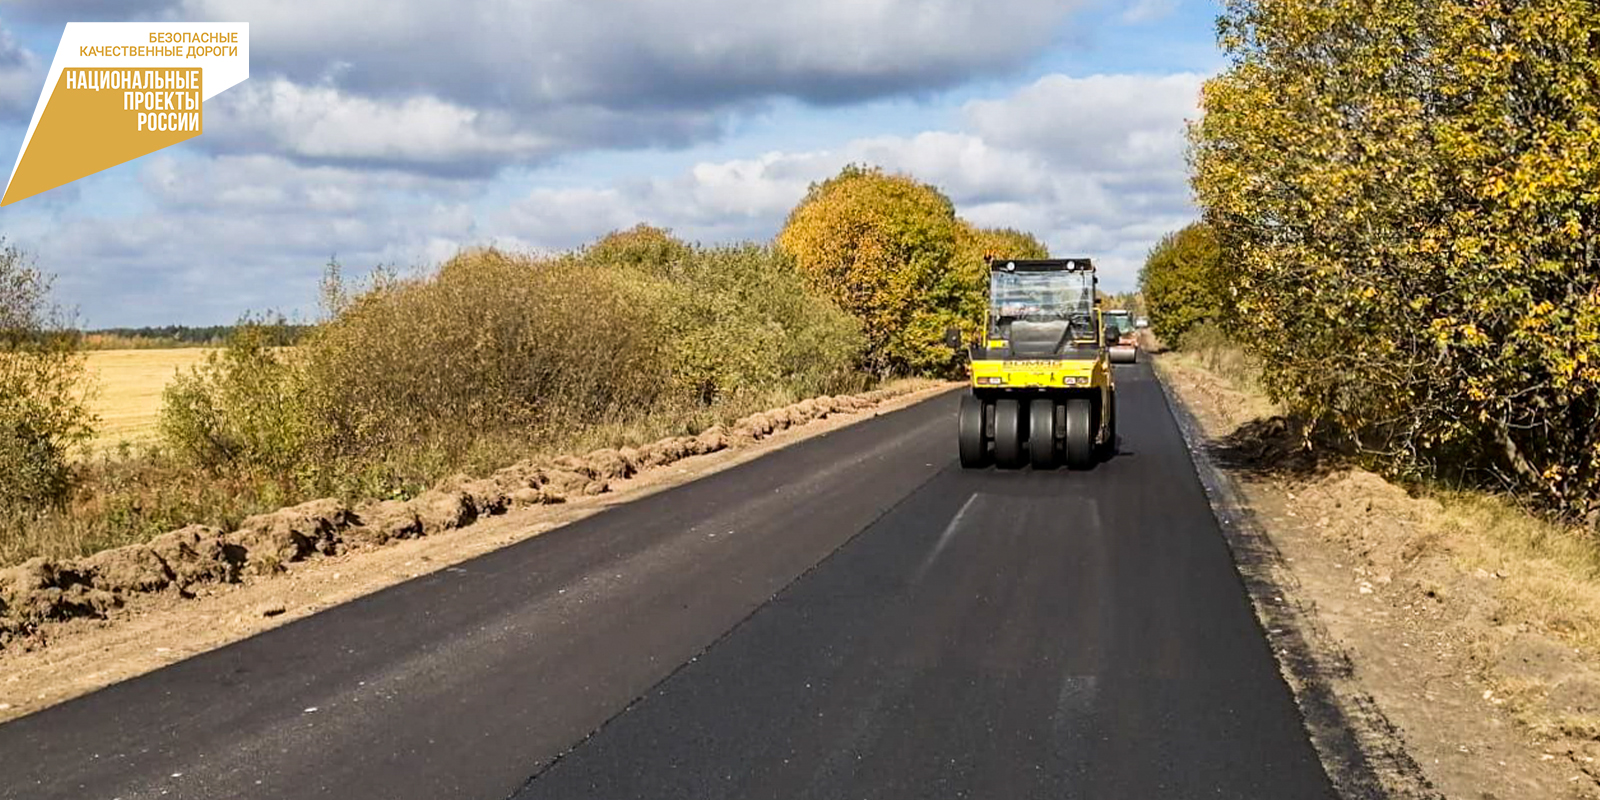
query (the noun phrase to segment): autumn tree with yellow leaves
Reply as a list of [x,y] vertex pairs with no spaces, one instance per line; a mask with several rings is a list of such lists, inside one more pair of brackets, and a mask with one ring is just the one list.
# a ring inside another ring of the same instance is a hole
[[809,282],[861,321],[868,340],[867,368],[878,374],[940,371],[953,363],[953,352],[943,344],[944,331],[952,326],[971,334],[981,323],[989,276],[982,256],[1045,257],[1045,247],[1030,235],[1008,229],[979,229],[958,218],[950,200],[937,189],[908,176],[886,173],[880,169],[851,165],[836,176],[814,186],[792,212],[778,238],[779,247],[792,255]]
[[1196,194],[1227,258],[1226,275],[1238,317],[1232,323],[1266,364],[1265,386],[1303,415],[1395,469],[1497,477],[1574,516],[1600,514],[1600,125],[1600,9],[1588,0],[1228,0],[1219,24],[1219,39],[1231,65],[1203,89],[1203,117],[1190,128]]

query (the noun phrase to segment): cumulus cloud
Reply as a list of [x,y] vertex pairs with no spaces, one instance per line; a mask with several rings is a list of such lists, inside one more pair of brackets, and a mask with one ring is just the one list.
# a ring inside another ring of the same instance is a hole
[[[336,63],[345,63],[350,85],[364,92],[390,95],[425,86],[443,98],[472,105],[517,102],[528,104],[598,102],[610,106],[695,105],[780,93],[818,102],[855,100],[891,92],[932,88],[1022,63],[1048,45],[1074,4],[1051,0],[952,0],[931,4],[917,0],[816,0],[776,4],[721,0],[612,0],[603,4],[580,0],[507,3],[497,0],[348,0],[336,3],[285,3],[274,0],[135,0],[121,5],[123,15],[150,18],[250,20],[254,52],[261,67],[307,83]],[[84,0],[19,0],[13,13],[64,22]]]
[[1197,116],[1200,87],[1206,77],[1188,72],[1164,76],[1101,75],[1079,78],[1062,75],[1046,76],[1006,98],[972,102],[964,109],[969,125],[988,142],[1040,155],[1058,166],[1076,169],[1141,169],[1151,167],[1182,168],[1184,121]]
[[0,26],[0,122],[25,122],[30,119],[38,99],[45,74],[41,60],[32,52],[20,44],[9,30]]
[[423,95],[391,101],[352,95],[330,85],[305,87],[280,78],[249,82],[218,98],[213,113],[208,114],[208,127],[218,133],[204,140],[204,147],[211,151],[277,153],[314,163],[336,163],[446,171],[472,175],[490,175],[504,164],[534,160],[555,151],[556,139],[521,127],[513,117],[499,111],[474,109]]
[[[226,119],[208,123],[208,146],[231,152],[284,152],[301,159],[479,174],[497,164],[535,163],[558,154],[600,148],[682,145],[715,137],[729,115],[782,97],[825,106],[934,91],[1015,69],[1053,45],[1077,3],[1058,0],[814,0],[776,4],[726,0],[551,0],[513,4],[497,0],[349,0],[308,4],[260,0],[15,0],[8,13],[37,22],[61,22],[91,13],[108,18],[249,20],[255,81],[225,99]],[[400,141],[408,125],[421,125],[423,138]]]
[[53,208],[29,203],[6,209],[6,234],[59,274],[56,290],[93,325],[227,322],[246,310],[313,313],[321,266],[332,255],[359,271],[383,264],[407,269],[433,263],[463,243],[481,239],[470,205],[482,185],[395,172],[299,165],[287,159],[269,156],[195,157],[157,153],[139,162],[135,177],[145,208],[107,215],[77,205]]
[[951,132],[927,132],[909,137],[886,136],[857,139],[832,149],[807,152],[771,152],[755,158],[698,163],[680,175],[622,182],[608,188],[536,188],[506,210],[490,225],[521,242],[533,242],[547,248],[569,248],[612,230],[644,221],[668,227],[687,238],[704,242],[771,238],[813,181],[825,180],[849,163],[874,164],[937,185],[965,208],[1008,198],[1050,202],[1053,186],[1041,175],[1041,164],[1023,154],[995,150],[974,135]]
[[965,107],[966,130],[864,138],[822,151],[766,154],[758,158],[699,164],[681,175],[602,188],[536,188],[488,226],[517,240],[555,248],[573,246],[613,229],[644,221],[671,227],[688,238],[709,241],[770,237],[811,182],[829,177],[847,163],[867,163],[910,174],[938,186],[952,198],[962,215],[981,225],[1014,227],[1036,232],[1059,254],[1100,256],[1108,287],[1130,288],[1146,250],[1161,235],[1194,218],[1183,158],[1183,122],[1195,114],[1200,75],[1083,77],[1049,76],[999,100],[974,102]]
[[1123,11],[1120,16],[1123,21],[1130,24],[1139,24],[1153,22],[1169,17],[1177,8],[1179,0],[1132,0]]

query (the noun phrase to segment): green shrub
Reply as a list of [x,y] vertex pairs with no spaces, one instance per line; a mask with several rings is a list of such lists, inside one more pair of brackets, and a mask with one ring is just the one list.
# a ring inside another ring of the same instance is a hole
[[663,278],[680,282],[690,276],[678,273],[678,267],[692,255],[693,247],[675,237],[668,230],[644,224],[640,224],[631,229],[613,232],[602,237],[582,252],[585,262],[607,267],[639,269]]
[[302,373],[287,352],[274,344],[282,339],[275,323],[245,321],[236,327],[220,350],[209,353],[205,362],[178,376],[165,388],[158,426],[164,440],[178,456],[213,472],[231,465],[280,471],[293,470],[301,464],[317,420],[308,418]]
[[778,385],[803,393],[837,391],[851,383],[864,346],[858,323],[825,298],[810,291],[791,257],[774,247],[749,244],[705,248],[687,245],[660,230],[643,226],[606,237],[583,254],[583,261],[596,267],[639,273],[649,280],[663,312],[663,340],[670,350],[675,383],[685,396],[707,403],[743,394],[765,392]]
[[79,337],[71,331],[65,314],[49,302],[51,278],[34,267],[23,252],[0,239],[0,512],[10,514],[62,503],[73,486],[73,450],[89,441],[93,416],[87,411],[85,363]]
[[1151,251],[1139,274],[1140,294],[1137,298],[1156,335],[1168,342],[1182,342],[1191,328],[1204,323],[1221,321],[1229,304],[1229,293],[1220,248],[1214,231],[1202,221],[1165,236]]
[[590,269],[573,258],[538,258],[482,249],[463,253],[444,264],[435,276],[382,284],[355,299],[303,346],[309,406],[319,425],[314,450],[324,458],[380,454],[424,441],[457,451],[479,432],[508,428],[541,428],[587,424],[658,402],[671,386],[669,343],[661,334],[662,310],[649,282],[624,273]]
[[385,496],[410,494],[463,467],[519,458],[557,442],[581,440],[586,432],[661,418],[689,418],[709,403],[744,408],[765,398],[854,388],[862,341],[856,322],[825,299],[811,293],[790,258],[774,248],[751,245],[703,248],[684,244],[655,229],[639,228],[607,237],[583,252],[555,257],[522,256],[489,249],[463,252],[431,275],[402,280],[384,274],[366,292],[346,293],[332,264],[324,291],[331,318],[293,350],[270,348],[269,327],[243,325],[227,347],[168,389],[161,422],[166,443],[177,456],[216,471],[254,471],[291,480],[300,491]]

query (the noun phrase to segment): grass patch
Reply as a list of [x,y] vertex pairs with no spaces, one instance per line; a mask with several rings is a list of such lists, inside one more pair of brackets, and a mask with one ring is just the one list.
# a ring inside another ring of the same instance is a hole
[[1207,321],[1196,324],[1186,331],[1180,341],[1179,358],[1200,367],[1224,380],[1236,390],[1265,396],[1260,379],[1261,367],[1260,362],[1236,343],[1215,323]]
[[1468,572],[1484,571],[1494,578],[1505,622],[1530,624],[1584,650],[1600,653],[1600,549],[1589,531],[1546,519],[1503,497],[1483,493],[1440,490],[1429,493],[1444,506],[1440,527],[1451,544],[1457,565]]
[[[1600,652],[1600,544],[1590,530],[1547,517],[1507,495],[1430,483],[1413,483],[1406,487],[1412,495],[1436,500],[1442,510],[1432,522],[1440,534],[1432,540],[1448,550],[1455,565],[1471,574],[1481,569],[1497,582],[1507,621],[1528,623],[1561,636],[1575,645]],[[1248,356],[1222,338],[1205,334],[1196,346],[1160,356],[1163,368],[1201,372],[1230,395],[1221,407],[1234,427],[1281,411],[1262,391]]]

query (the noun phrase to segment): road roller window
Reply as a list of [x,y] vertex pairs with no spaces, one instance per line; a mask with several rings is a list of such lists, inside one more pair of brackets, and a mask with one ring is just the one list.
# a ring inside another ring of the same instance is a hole
[[1074,272],[1009,272],[997,270],[991,273],[990,318],[993,324],[1000,325],[1019,320],[1034,322],[1064,321],[1081,323],[1086,320],[1092,325],[1093,311],[1093,287],[1091,274]]
[[1094,292],[1093,275],[1087,272],[1056,270],[1031,271],[999,269],[991,272],[990,313],[990,339],[1007,341],[1011,355],[1018,357],[1046,357],[1061,354],[1072,348],[1095,345],[1098,334],[1093,304]]

